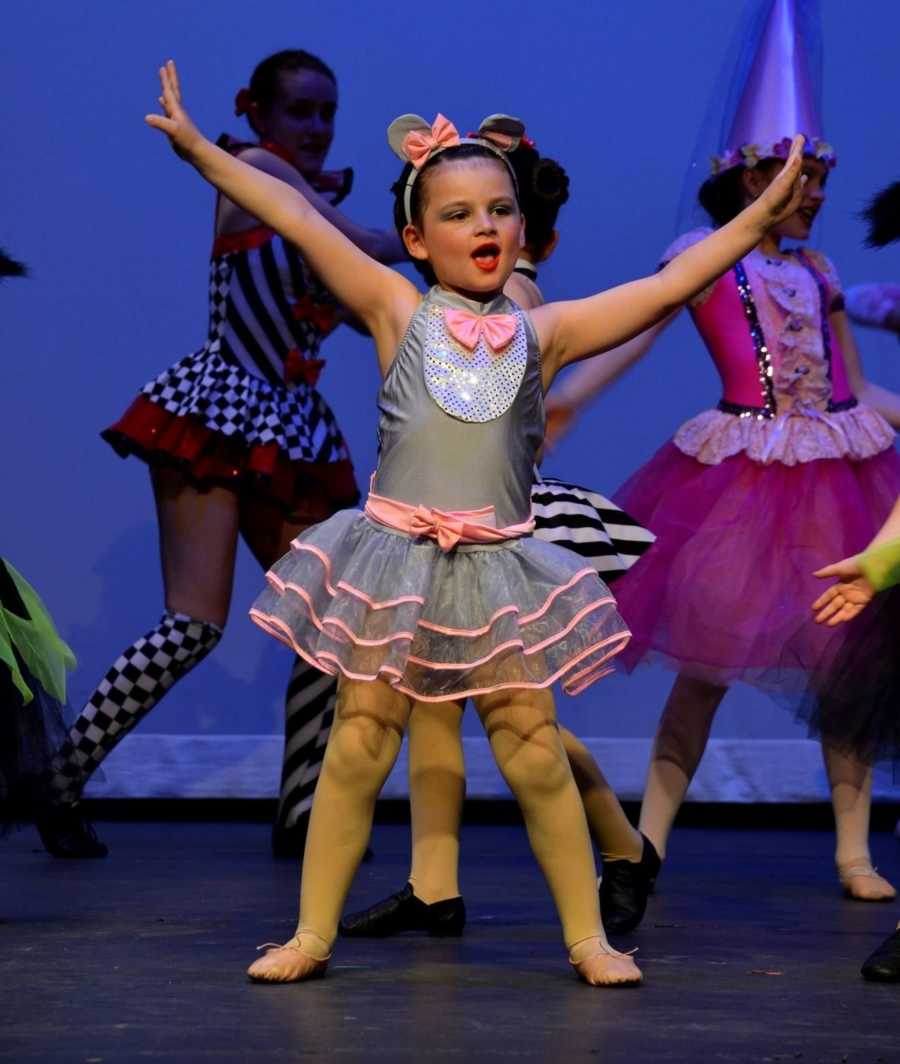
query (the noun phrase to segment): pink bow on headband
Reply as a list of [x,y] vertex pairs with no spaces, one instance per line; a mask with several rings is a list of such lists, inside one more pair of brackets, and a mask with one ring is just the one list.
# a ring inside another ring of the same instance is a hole
[[436,117],[430,131],[426,132],[414,130],[407,134],[403,141],[403,148],[409,160],[415,169],[419,170],[436,151],[446,148],[459,145],[460,139],[457,129],[446,117],[439,113]]
[[516,316],[512,314],[498,314],[482,316],[458,309],[446,308],[444,312],[446,324],[449,332],[456,341],[469,351],[473,352],[482,336],[488,345],[495,353],[502,351],[511,341],[515,335],[517,326]]

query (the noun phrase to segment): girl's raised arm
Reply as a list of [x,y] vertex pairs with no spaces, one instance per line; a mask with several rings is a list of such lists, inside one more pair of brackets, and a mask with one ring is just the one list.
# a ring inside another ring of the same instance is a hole
[[184,109],[175,64],[171,60],[160,70],[162,115],[147,115],[147,124],[167,134],[174,150],[224,195],[297,246],[326,287],[366,325],[376,342],[383,368],[389,362],[421,297],[413,285],[399,274],[369,257],[312,206],[300,191],[219,149],[199,132]]
[[805,179],[801,174],[804,137],[797,135],[785,166],[760,197],[729,222],[673,259],[656,274],[581,300],[546,304],[532,312],[546,366],[553,373],[570,363],[617,346],[667,317],[718,278],[758,244],[767,231],[795,211],[799,204]]

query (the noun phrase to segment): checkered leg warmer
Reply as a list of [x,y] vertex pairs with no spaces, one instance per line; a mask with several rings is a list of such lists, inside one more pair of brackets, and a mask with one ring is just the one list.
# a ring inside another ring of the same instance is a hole
[[125,650],[112,666],[94,692],[70,731],[69,736],[54,759],[51,787],[55,800],[60,804],[75,803],[93,772],[124,736],[135,727],[169,689],[213,650],[221,638],[222,630],[215,625],[166,610],[158,625]]
[[309,665],[300,657],[294,663],[286,695],[285,743],[279,804],[276,826],[292,828],[310,811],[333,719],[336,694],[336,680]]

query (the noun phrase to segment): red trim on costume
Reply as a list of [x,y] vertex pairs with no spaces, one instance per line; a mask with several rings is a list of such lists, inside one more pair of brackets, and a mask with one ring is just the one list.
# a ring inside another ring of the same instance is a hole
[[277,235],[270,227],[258,226],[240,232],[219,236],[214,241],[212,251],[212,257],[218,257],[231,253],[258,249],[271,240]]
[[100,435],[123,457],[134,455],[152,465],[172,465],[180,469],[201,490],[223,485],[239,492],[246,490],[275,504],[294,515],[303,515],[313,521],[322,520],[337,510],[355,505],[359,496],[351,461],[347,460],[328,463],[318,463],[293,460],[275,443],[250,444],[240,435],[227,436],[206,426],[198,417],[174,415],[141,394],[131,405],[121,418]]

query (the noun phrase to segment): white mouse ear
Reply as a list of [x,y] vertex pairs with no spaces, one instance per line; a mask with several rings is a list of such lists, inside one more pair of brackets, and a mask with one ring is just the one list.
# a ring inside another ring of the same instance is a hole
[[483,119],[478,131],[478,137],[489,141],[502,151],[507,153],[515,150],[519,145],[525,133],[525,127],[522,121],[514,117],[503,114],[495,114]]
[[430,134],[432,125],[419,115],[411,114],[404,114],[394,119],[389,126],[387,132],[388,143],[394,153],[404,162],[410,162],[412,158],[408,155],[406,144],[409,134],[415,132],[422,134]]

